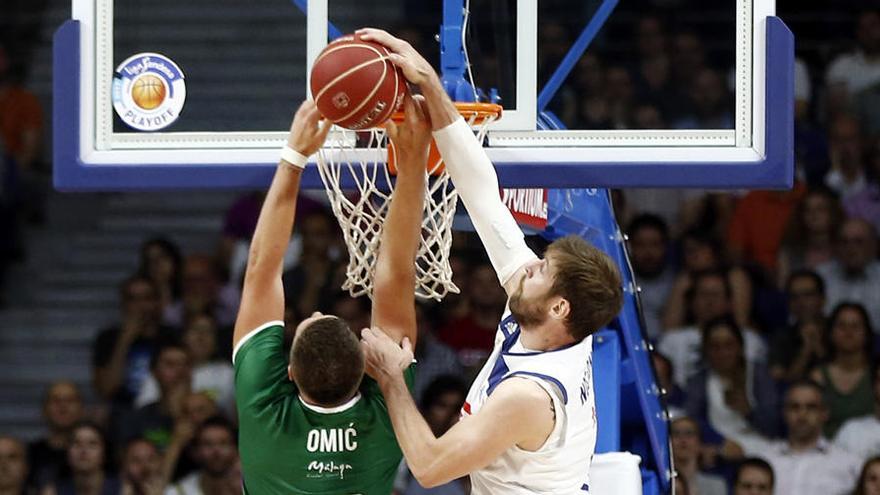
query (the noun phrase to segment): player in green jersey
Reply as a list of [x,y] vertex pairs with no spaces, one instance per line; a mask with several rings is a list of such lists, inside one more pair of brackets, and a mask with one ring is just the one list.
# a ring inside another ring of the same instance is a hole
[[[307,157],[320,149],[327,135],[329,124],[322,120],[313,102],[306,102],[298,109],[292,124],[287,146],[265,200],[252,241],[239,314],[235,325],[233,361],[235,369],[236,402],[240,421],[240,449],[245,493],[260,495],[283,494],[336,494],[389,495],[402,455],[396,440],[382,395],[375,381],[364,375],[364,356],[358,336],[360,329],[350,329],[341,318],[315,313],[297,326],[288,361],[282,349],[284,305],[282,282],[282,260],[292,229],[301,171]],[[426,184],[424,170],[431,129],[421,102],[408,96],[405,101],[406,125],[387,124],[388,134],[397,147],[399,171],[393,197],[383,229],[374,278],[372,324],[385,330],[395,341],[415,345],[416,331],[414,299],[415,279],[415,257],[419,241]],[[401,363],[411,388],[414,370],[412,362]]]

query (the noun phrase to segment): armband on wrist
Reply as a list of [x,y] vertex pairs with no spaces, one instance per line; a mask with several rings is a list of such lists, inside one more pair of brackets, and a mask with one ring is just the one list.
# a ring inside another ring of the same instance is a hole
[[281,160],[282,160],[291,166],[301,170],[303,169],[308,161],[308,157],[295,150],[288,145],[285,145],[281,151]]

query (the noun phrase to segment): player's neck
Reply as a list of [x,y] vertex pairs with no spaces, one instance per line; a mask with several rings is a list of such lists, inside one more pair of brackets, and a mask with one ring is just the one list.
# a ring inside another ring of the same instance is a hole
[[535,351],[549,351],[558,349],[572,344],[575,342],[573,338],[565,329],[554,322],[546,322],[538,325],[522,326],[522,331],[520,337],[520,341],[525,348]]

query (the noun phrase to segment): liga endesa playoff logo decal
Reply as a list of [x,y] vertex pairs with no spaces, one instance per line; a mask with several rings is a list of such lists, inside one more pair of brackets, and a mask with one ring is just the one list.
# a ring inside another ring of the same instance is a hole
[[142,53],[130,57],[120,64],[115,71],[112,88],[113,106],[118,116],[130,127],[144,131],[155,131],[165,128],[177,120],[184,105],[186,94],[184,75],[178,66],[167,57],[156,53]]

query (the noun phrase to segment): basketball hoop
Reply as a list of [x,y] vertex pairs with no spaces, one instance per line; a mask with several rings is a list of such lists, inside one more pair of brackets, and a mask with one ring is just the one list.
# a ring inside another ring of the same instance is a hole
[[[354,132],[344,131],[341,138],[328,139],[327,143],[318,155],[318,168],[333,211],[342,229],[349,255],[345,281],[342,287],[355,297],[365,294],[372,298],[373,277],[382,229],[393,192],[395,154],[393,146],[386,146],[385,129],[374,128],[364,133],[363,140],[367,142],[359,146]],[[416,259],[416,297],[440,301],[449,292],[460,293],[453,282],[449,256],[452,240],[451,228],[458,197],[436,147],[432,140],[426,167],[428,180],[420,243]],[[455,103],[459,112],[469,124],[480,141],[484,140],[490,124],[500,118],[503,109],[500,105],[485,103]],[[396,123],[404,121],[403,113],[392,116]],[[341,183],[347,179],[354,184],[347,188]],[[345,188],[355,193],[346,195]]]

